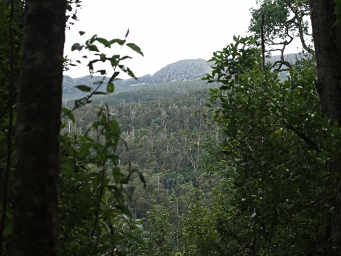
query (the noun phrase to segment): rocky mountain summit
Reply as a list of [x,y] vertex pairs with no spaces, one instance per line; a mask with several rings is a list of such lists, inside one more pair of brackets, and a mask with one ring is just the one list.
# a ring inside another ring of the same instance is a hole
[[206,73],[210,72],[211,69],[209,64],[206,60],[202,59],[190,59],[188,60],[182,60],[166,66],[157,72],[152,77],[155,83],[161,83],[175,81],[180,81],[197,80],[202,78]]

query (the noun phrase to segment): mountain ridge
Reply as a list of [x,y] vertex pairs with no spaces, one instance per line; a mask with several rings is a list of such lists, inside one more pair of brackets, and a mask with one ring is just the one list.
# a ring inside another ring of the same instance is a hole
[[[115,85],[116,89],[120,90],[132,86],[151,85],[155,84],[172,82],[177,81],[185,81],[198,80],[210,71],[210,65],[206,60],[198,58],[199,59],[187,59],[178,61],[167,65],[156,72],[152,75],[148,74],[138,78],[138,80],[132,79],[134,78],[123,80],[116,80]],[[102,79],[105,83],[109,79],[105,77],[93,76],[86,76],[77,78],[73,78],[69,76],[64,76],[63,81],[63,98],[67,100],[81,97],[84,93],[75,88],[76,85],[84,84],[90,86],[94,86],[94,84]]]
[[[115,83],[115,90],[118,91],[133,87],[173,82],[198,80],[211,71],[211,66],[209,62],[200,58],[195,59],[188,59],[180,60],[165,66],[153,74],[148,74],[140,77],[136,80],[132,78],[124,80],[117,80]],[[75,86],[80,85],[96,86],[96,83],[102,79],[104,83],[110,78],[97,76],[86,76],[75,78],[65,75],[63,79],[63,100],[70,100],[79,98],[85,95],[85,93],[78,90]],[[301,58],[302,58],[302,55],[293,53],[285,56],[286,60],[292,63]],[[273,63],[279,59],[279,56],[273,56],[268,58],[269,62]],[[285,79],[286,74],[281,74],[282,79]]]

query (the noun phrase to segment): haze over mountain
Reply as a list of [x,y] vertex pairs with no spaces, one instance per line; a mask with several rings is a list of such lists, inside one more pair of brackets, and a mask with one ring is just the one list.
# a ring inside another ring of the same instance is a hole
[[[185,81],[198,80],[210,71],[210,65],[206,60],[202,59],[189,59],[185,60],[181,60],[174,63],[168,65],[164,67],[152,75],[146,75],[141,77],[137,80],[133,79],[121,80],[115,82],[115,86],[117,90],[123,89],[132,86],[150,85],[155,84],[171,82],[178,81]],[[108,78],[86,76],[78,78],[72,78],[68,76],[64,76],[63,83],[63,94],[64,99],[73,99],[79,97],[84,94],[75,87],[77,85],[94,85],[94,83],[104,79],[104,82],[108,80]]]
[[[206,73],[210,72],[211,68],[208,61],[198,58],[200,59],[191,59],[181,60],[171,64],[167,65],[152,75],[149,74],[138,78],[138,80],[133,79],[119,80],[115,82],[115,90],[118,91],[131,88],[132,87],[165,83],[181,81],[192,81],[201,79]],[[64,76],[63,83],[63,100],[72,100],[81,97],[86,94],[74,87],[77,85],[82,85],[95,86],[97,81],[103,80],[105,83],[109,78],[96,76],[86,76],[78,78],[72,78],[68,76]],[[289,54],[284,57],[290,63],[295,63],[298,59],[302,58],[302,54]],[[279,59],[279,56],[273,56],[268,59],[273,63]],[[285,79],[286,73],[280,73],[280,79]]]

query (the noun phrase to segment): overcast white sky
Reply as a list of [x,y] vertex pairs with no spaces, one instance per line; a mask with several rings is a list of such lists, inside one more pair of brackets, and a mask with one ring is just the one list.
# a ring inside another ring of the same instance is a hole
[[[71,45],[75,42],[81,41],[77,31],[85,31],[88,36],[95,34],[108,39],[123,38],[128,28],[130,29],[128,40],[139,45],[144,53],[144,57],[130,52],[134,59],[127,63],[137,76],[154,73],[164,66],[182,59],[198,58],[209,59],[214,51],[219,50],[231,42],[233,35],[241,35],[246,33],[250,19],[249,9],[256,6],[256,0],[119,0],[83,0],[82,8],[78,14],[79,20],[66,34],[65,54],[72,58]],[[75,67],[64,74],[74,77],[88,75],[87,68]],[[115,54],[123,54],[123,49],[117,48]]]

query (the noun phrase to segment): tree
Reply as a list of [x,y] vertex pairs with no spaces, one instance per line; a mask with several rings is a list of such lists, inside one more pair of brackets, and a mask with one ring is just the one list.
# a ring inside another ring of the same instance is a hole
[[311,1],[312,13],[311,18],[312,20],[313,32],[317,63],[318,79],[317,83],[321,100],[321,104],[322,112],[328,116],[333,121],[341,122],[341,91],[340,87],[341,75],[340,71],[341,67],[340,59],[341,55],[341,25],[336,23],[336,17],[334,13],[335,4],[333,0],[324,1],[320,0],[318,1]]
[[65,29],[67,0],[42,0],[38,1],[26,0],[26,8],[23,47],[23,62],[19,85],[19,95],[17,105],[18,115],[17,119],[16,142],[17,165],[16,172],[16,187],[17,193],[15,203],[14,226],[14,237],[10,252],[11,255],[56,255],[56,234],[55,230],[57,197],[56,186],[59,168],[59,138],[62,89],[63,52],[65,37]]
[[17,75],[21,67],[20,62],[22,53],[21,48],[23,21],[24,12],[23,3],[17,0],[8,2],[0,2],[0,34],[3,39],[0,44],[0,132],[0,142],[1,146],[0,153],[0,199],[1,203],[0,210],[1,214],[0,221],[0,255],[6,254],[6,250],[10,234],[9,233],[9,224],[12,220],[12,200],[11,196],[13,191],[13,161],[15,156],[13,147],[14,145],[14,132],[16,87],[15,87]]
[[310,6],[308,0],[302,0],[298,1],[294,0],[276,0],[274,1],[261,1],[260,7],[255,9],[251,9],[252,19],[249,28],[250,32],[254,33],[260,39],[263,35],[264,45],[267,46],[266,52],[271,53],[280,54],[280,59],[272,65],[277,69],[287,68],[291,65],[284,55],[289,47],[298,41],[300,42],[303,50],[311,54],[315,54],[311,42],[311,31],[309,24]]
[[[234,191],[231,204],[235,211],[225,211],[228,217],[221,218],[217,227],[218,232],[226,243],[230,252],[235,248],[248,254],[281,255],[284,250],[289,254],[300,255],[339,255],[341,238],[340,213],[340,134],[340,66],[339,62],[341,44],[340,39],[341,31],[334,12],[339,13],[333,1],[311,1],[312,19],[317,66],[313,57],[289,66],[290,75],[286,81],[280,82],[271,71],[271,65],[259,70],[259,61],[257,50],[254,43],[245,46],[245,40],[238,40],[236,44],[215,53],[212,59],[214,63],[212,74],[207,76],[209,81],[217,81],[223,84],[219,89],[212,91],[212,103],[220,103],[214,108],[216,121],[221,124],[225,137],[221,147],[229,158],[229,167],[235,170],[236,175],[232,176]],[[264,1],[263,12],[265,7],[279,12],[273,24],[265,23],[270,26],[264,30],[276,39],[278,33],[288,37],[286,23],[289,16],[277,8],[276,4],[303,3],[307,1]],[[318,77],[317,88],[314,84],[316,73]],[[311,211],[312,206],[319,211]],[[235,241],[235,245],[227,243]]]
[[[116,121],[112,120],[106,108],[100,108],[96,119],[84,133],[78,134],[59,132],[65,124],[60,121],[61,110],[63,120],[75,121],[72,111],[61,106],[62,68],[69,63],[63,59],[64,31],[66,27],[73,24],[71,20],[76,20],[76,12],[81,0],[70,0],[58,3],[54,1],[42,2],[11,0],[0,3],[0,33],[7,39],[0,43],[0,128],[0,142],[1,146],[0,163],[0,255],[44,254],[51,255],[102,255],[109,252],[120,254],[131,247],[136,241],[126,247],[125,239],[134,240],[127,233],[138,230],[136,239],[140,239],[138,222],[131,221],[129,211],[125,204],[128,193],[125,188],[134,169],[129,168],[127,175],[120,171],[118,157],[115,152],[120,135],[120,130]],[[90,102],[93,95],[101,95],[112,92],[120,70],[135,78],[134,73],[121,62],[132,57],[116,55],[109,57],[99,50],[101,46],[107,48],[114,44],[124,45],[143,56],[142,50],[135,44],[127,42],[128,30],[124,39],[107,40],[94,35],[82,45],[76,42],[72,50],[86,50],[90,52],[98,52],[99,59],[90,60],[88,64],[90,74],[100,73],[105,76],[106,70],[94,70],[94,63],[110,61],[114,73],[110,79],[103,78],[94,88],[79,84],[76,88],[89,93],[82,98],[75,101],[75,109]],[[17,170],[14,175],[10,159],[17,162]],[[15,102],[17,90],[17,79],[19,83],[19,101]],[[103,84],[106,84],[106,92],[98,91]],[[11,148],[12,142],[17,139],[16,150]],[[17,124],[16,136],[10,131]],[[57,201],[56,184],[62,193],[58,193],[58,205]],[[22,71],[19,81],[17,77],[20,70]],[[128,222],[129,228],[122,229]],[[58,221],[58,230],[54,225]],[[27,15],[24,21],[24,10]],[[141,181],[143,176],[139,172]],[[59,242],[56,247],[56,238]]]
[[[328,184],[325,171],[325,157],[329,152],[322,152],[319,148],[323,141],[327,142],[331,138],[320,131],[329,128],[322,127],[318,98],[314,89],[315,68],[314,63],[309,59],[293,65],[287,80],[281,82],[276,73],[271,70],[271,65],[267,65],[264,71],[260,66],[261,61],[260,52],[252,38],[235,38],[236,42],[215,53],[212,59],[212,74],[207,76],[208,81],[221,81],[222,87],[210,91],[216,121],[221,125],[223,134],[222,149],[227,157],[226,176],[233,181],[227,184],[234,190],[221,193],[226,199],[221,201],[223,207],[217,213],[217,231],[226,249],[238,255],[246,254],[281,255],[284,251],[294,255],[324,252],[327,243],[324,238],[327,222],[321,220],[325,218],[327,210],[319,200],[324,197],[323,192]],[[311,203],[320,210],[311,212]]]
[[[340,60],[341,56],[341,24],[337,21],[340,9],[340,1],[328,0],[311,0],[310,3],[312,11],[311,16],[317,64],[317,86],[320,97],[321,107],[321,111],[328,118],[331,123],[336,123],[340,128],[341,118],[341,64]],[[330,238],[336,253],[341,249],[341,229],[340,214],[341,210],[340,191],[336,191],[334,204],[331,207],[331,221],[330,225],[332,230],[330,236]],[[341,170],[341,154],[336,152],[330,163],[330,170],[339,174]],[[336,147],[340,147],[341,144],[339,140]]]

